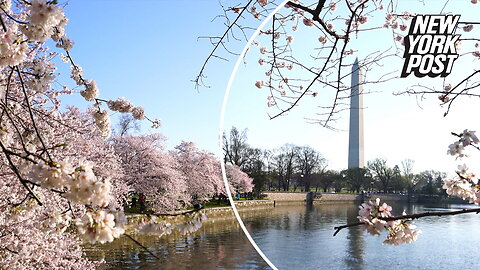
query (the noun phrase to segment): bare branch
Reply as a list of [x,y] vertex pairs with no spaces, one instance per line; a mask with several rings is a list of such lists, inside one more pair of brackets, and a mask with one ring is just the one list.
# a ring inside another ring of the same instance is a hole
[[146,247],[143,245],[138,241],[128,234],[125,233],[124,235],[129,239],[146,251],[155,258],[160,260],[160,258],[153,253]]
[[204,62],[200,70],[200,71],[196,77],[193,81],[195,83],[195,87],[197,90],[201,83],[202,78],[204,78],[204,70],[211,58],[215,56],[215,53],[221,44],[223,47],[223,42],[224,40],[231,31],[233,27],[242,16],[242,15],[248,7],[253,1],[254,0],[249,0],[249,1],[241,10],[233,22],[229,25],[228,26],[226,30],[217,42],[215,46],[210,53]]

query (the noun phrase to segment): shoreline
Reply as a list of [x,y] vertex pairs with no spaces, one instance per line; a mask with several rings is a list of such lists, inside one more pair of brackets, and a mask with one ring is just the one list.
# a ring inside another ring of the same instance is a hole
[[[306,204],[310,203],[314,205],[341,204],[339,203],[352,204],[359,204],[366,200],[375,200],[377,197],[386,202],[426,203],[464,204],[468,204],[468,202],[460,199],[449,199],[445,200],[438,196],[424,195],[419,195],[411,196],[399,194],[371,194],[370,198],[363,194],[341,193],[313,193],[314,197],[305,192],[274,192],[276,193],[269,192],[265,193],[270,200],[250,200],[234,201],[239,213],[243,213],[260,209],[273,208],[277,206],[288,205]],[[204,224],[212,223],[235,219],[233,209],[229,206],[203,208],[201,212],[208,217]],[[166,216],[162,218],[173,225],[182,223],[185,218],[181,215],[177,216]],[[128,223],[134,222],[149,216],[145,214],[132,214],[127,216]],[[311,201],[307,200],[308,196],[311,196]]]

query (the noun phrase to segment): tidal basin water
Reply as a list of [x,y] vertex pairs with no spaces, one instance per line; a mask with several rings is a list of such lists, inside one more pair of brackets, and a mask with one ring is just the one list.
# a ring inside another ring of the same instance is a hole
[[[376,237],[367,235],[360,227],[347,228],[339,232],[337,236],[333,237],[333,227],[357,221],[358,206],[354,204],[331,204],[310,206],[298,204],[296,205],[278,205],[274,208],[257,209],[241,212],[246,226],[260,247],[278,269],[326,269],[330,270],[339,269],[478,269],[478,255],[480,244],[480,215],[472,214],[438,217],[427,217],[414,222],[422,232],[416,242],[399,246],[381,245],[386,234]],[[253,248],[234,219],[227,219],[207,222],[201,230],[189,236],[174,235],[170,237],[162,238],[147,236],[136,236],[136,238],[162,259],[157,260],[127,239],[120,239],[110,244],[89,247],[87,255],[95,259],[104,258],[107,263],[103,269],[266,269],[270,269]],[[399,214],[404,210],[408,213],[417,213],[427,211],[446,211],[474,207],[470,205],[393,204],[395,214]]]

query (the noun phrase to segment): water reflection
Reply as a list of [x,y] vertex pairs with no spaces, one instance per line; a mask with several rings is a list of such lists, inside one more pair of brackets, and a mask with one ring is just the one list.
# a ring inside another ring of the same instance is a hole
[[[349,269],[361,270],[363,269],[364,261],[363,254],[364,256],[364,238],[363,240],[364,234],[360,231],[362,231],[362,227],[347,227],[348,233],[347,237],[348,241],[348,247],[345,258],[345,262]],[[358,222],[357,216],[358,214],[358,208],[348,207],[347,212],[347,223],[354,223]]]
[[250,244],[232,216],[230,219],[213,222],[209,221],[196,233],[186,236],[175,234],[163,238],[141,235],[133,236],[161,259],[158,260],[126,238],[121,238],[111,243],[103,245],[87,246],[87,256],[93,259],[100,259],[104,258],[107,263],[101,269],[170,269],[174,270],[191,269],[269,269]]
[[[470,214],[458,216],[430,217],[421,219],[415,222],[423,232],[417,242],[400,246],[387,246],[382,244],[386,234],[376,237],[367,236],[361,227],[353,227],[342,230],[337,236],[333,237],[333,226],[357,222],[358,205],[353,204],[303,205],[279,205],[275,208],[257,209],[240,213],[247,227],[258,244],[273,263],[281,270],[322,269],[334,270],[339,269],[470,269],[478,263],[476,257],[467,254],[478,254],[477,246],[480,241],[480,234],[476,233],[480,226],[480,215]],[[109,263],[106,269],[270,269],[257,254],[241,231],[233,217],[229,219],[208,223],[198,232],[187,237],[176,235],[161,239],[145,236],[138,236],[139,240],[162,259],[158,261],[144,251],[127,240],[116,241],[108,245],[90,248],[89,255],[94,258],[104,258]],[[440,205],[394,204],[394,214],[401,214],[404,210],[408,213],[413,213],[470,207],[461,205]]]

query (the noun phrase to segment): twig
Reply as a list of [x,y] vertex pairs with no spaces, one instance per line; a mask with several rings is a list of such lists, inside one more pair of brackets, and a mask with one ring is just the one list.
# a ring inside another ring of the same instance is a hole
[[197,76],[193,81],[195,84],[195,88],[199,89],[197,88],[200,86],[202,78],[204,77],[203,73],[206,66],[209,61],[214,55],[219,46],[223,44],[223,41],[227,35],[236,24],[239,19],[241,18],[243,13],[253,1],[254,0],[250,0],[243,8],[233,22],[229,25],[227,29],[223,34],[221,38],[217,41],[217,43],[210,53],[209,55],[204,62]]
[[26,105],[32,122],[33,127],[39,140],[42,145],[43,149],[44,149],[47,156],[51,163],[53,160],[50,154],[46,149],[47,149],[46,145],[44,141],[36,124],[35,118],[33,114],[29,99],[25,86],[20,70],[18,66],[15,66],[21,84],[21,88],[24,95]]
[[138,241],[131,236],[127,234],[124,234],[124,235],[138,245],[146,251],[151,255],[157,259],[158,259],[160,260],[161,259],[149,250],[148,249],[148,248],[143,245]]
[[[450,94],[457,88],[464,83],[477,74],[480,73],[480,70],[477,70],[465,78],[448,92],[444,95],[447,96]],[[451,99],[447,108],[447,110],[444,114],[444,118],[449,113],[451,106],[454,100],[463,93],[466,89],[462,90]]]
[[33,191],[27,184],[27,180],[23,179],[18,169],[13,162],[10,156],[7,152],[7,150],[6,148],[0,140],[0,147],[5,155],[6,158],[11,168],[15,174],[19,179],[21,183],[25,188],[37,202],[41,207],[43,204],[37,196]]

